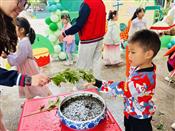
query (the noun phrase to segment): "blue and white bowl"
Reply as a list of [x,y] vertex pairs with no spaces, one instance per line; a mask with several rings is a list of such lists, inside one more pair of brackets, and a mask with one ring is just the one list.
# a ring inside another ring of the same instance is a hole
[[[68,127],[76,130],[83,130],[92,128],[96,126],[100,123],[100,121],[104,119],[105,117],[106,110],[106,106],[105,102],[102,97],[96,94],[96,93],[89,92],[85,91],[87,92],[83,92],[73,93],[73,94],[66,97],[61,101],[58,111],[57,110],[58,115],[60,118],[63,124],[64,124]],[[101,114],[92,119],[85,121],[75,121],[68,118],[64,115],[63,114],[61,110],[61,106],[67,101],[73,98],[79,97],[82,96],[91,96],[93,98],[100,100],[103,104],[103,109],[101,113],[99,113]]]

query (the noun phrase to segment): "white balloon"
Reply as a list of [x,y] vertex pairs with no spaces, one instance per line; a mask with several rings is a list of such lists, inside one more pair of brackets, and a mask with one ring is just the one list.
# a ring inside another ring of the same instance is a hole
[[54,35],[58,37],[60,34],[61,33],[60,30],[58,30],[54,32]]
[[48,35],[54,35],[54,32],[53,31],[49,29],[48,33],[50,34]]
[[61,22],[61,18],[62,17],[58,16],[58,22]]
[[65,10],[64,10],[60,13],[65,14],[69,14],[69,11]]
[[50,29],[48,28],[43,32],[47,35],[51,34],[49,33]]
[[57,37],[55,35],[49,34],[49,37],[48,37],[50,41],[54,43],[57,39]]
[[61,16],[61,12],[58,8],[57,11],[54,13],[58,16]]
[[61,60],[65,60],[66,58],[66,53],[64,52],[60,52],[59,55],[59,59]]
[[62,23],[60,21],[58,24],[57,22],[58,29],[60,29],[60,31],[63,27]]
[[61,52],[61,46],[59,45],[54,45],[54,52],[57,53]]
[[63,43],[59,41],[59,38],[56,42],[58,43],[56,44],[60,44]]
[[55,54],[51,54],[53,55],[51,56],[53,60],[59,60],[58,55],[57,53],[53,53]]
[[51,15],[52,16],[53,15],[57,15],[56,12],[51,12],[50,16]]
[[60,1],[61,0],[56,0],[54,1],[59,3]]
[[51,18],[52,22],[58,22],[59,19],[57,15],[52,14],[50,18]]

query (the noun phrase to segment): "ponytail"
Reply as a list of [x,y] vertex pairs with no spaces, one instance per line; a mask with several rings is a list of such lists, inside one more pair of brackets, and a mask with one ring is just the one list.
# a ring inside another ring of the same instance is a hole
[[114,11],[110,10],[109,13],[108,17],[108,21],[113,19],[113,17],[117,15],[118,12],[115,10]]
[[134,12],[133,17],[132,15],[131,21],[137,17],[137,12]]
[[34,28],[30,28],[28,35],[29,39],[32,45],[34,43],[36,35],[34,30],[32,29]]

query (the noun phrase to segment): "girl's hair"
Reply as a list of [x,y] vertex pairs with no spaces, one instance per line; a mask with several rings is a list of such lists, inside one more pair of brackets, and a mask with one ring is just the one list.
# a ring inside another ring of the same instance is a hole
[[61,17],[61,19],[65,19],[70,22],[71,21],[70,16],[69,14],[62,14]]
[[31,27],[27,19],[23,17],[17,17],[16,20],[16,26],[18,26],[20,28],[24,28],[24,32],[26,36],[28,36],[31,43],[32,45],[34,43],[35,37],[36,37],[35,32]]
[[117,10],[112,10],[114,11],[110,10],[109,13],[108,17],[108,21],[113,19],[113,16],[116,16],[118,12]]
[[138,8],[137,8],[133,15],[131,19],[131,21],[136,18],[139,13],[143,11],[144,13],[145,11],[145,9],[140,7]]
[[8,16],[4,14],[2,10],[0,10],[0,45],[1,43],[0,48],[0,55],[2,52],[6,52],[4,53],[9,54],[11,52],[15,52],[16,50],[17,41],[17,37],[14,22],[13,24],[13,19]]

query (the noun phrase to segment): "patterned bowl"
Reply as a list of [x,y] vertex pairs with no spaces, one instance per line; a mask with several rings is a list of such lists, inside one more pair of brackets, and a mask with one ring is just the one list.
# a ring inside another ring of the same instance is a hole
[[96,94],[96,93],[89,92],[85,91],[87,92],[82,92],[74,93],[64,98],[60,104],[59,108],[57,112],[63,124],[65,124],[67,127],[78,130],[83,130],[92,128],[96,126],[100,123],[100,121],[104,119],[105,117],[106,110],[106,106],[105,102],[102,97]]

